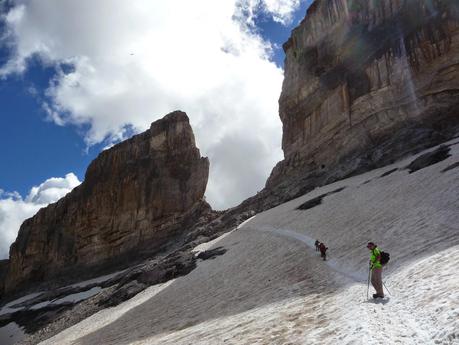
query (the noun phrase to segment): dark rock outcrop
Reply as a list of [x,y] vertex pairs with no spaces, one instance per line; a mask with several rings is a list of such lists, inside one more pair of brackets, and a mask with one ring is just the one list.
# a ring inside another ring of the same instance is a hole
[[228,250],[222,247],[216,247],[216,248],[204,251],[199,253],[196,257],[197,259],[206,260],[213,259],[226,253],[227,251]]
[[8,268],[9,260],[0,260],[0,299],[2,298],[2,294],[4,286],[4,284],[8,270]]
[[314,198],[307,201],[296,208],[298,210],[308,210],[322,204],[323,199],[328,196],[333,194],[338,193],[345,189],[345,187],[343,187],[335,190],[318,196]]
[[442,145],[435,150],[424,154],[417,158],[405,168],[409,170],[409,174],[419,170],[442,161],[446,159],[451,156],[449,147]]
[[170,280],[187,274],[196,268],[196,259],[191,251],[179,251],[172,253],[164,258],[144,263],[130,270],[123,274],[112,294],[109,295],[99,301],[99,306],[108,307],[116,306],[126,300],[131,298],[148,287],[154,285],[166,282]]
[[274,168],[267,184],[269,192],[280,193],[279,188],[289,189],[293,185],[298,186],[297,191],[326,183],[387,164],[403,156],[445,141],[456,133],[459,122],[459,2],[451,0],[381,0],[377,1],[357,0],[317,0],[309,9],[306,17],[283,46],[286,53],[284,82],[279,102],[279,111],[283,126],[282,146],[286,158]]
[[10,263],[4,289],[8,292],[32,282],[52,279],[60,275],[124,261],[128,259],[157,252],[177,236],[181,236],[202,216],[212,211],[203,198],[208,178],[209,160],[200,156],[187,115],[182,112],[176,111],[153,123],[150,129],[101,153],[88,167],[84,182],[59,201],[43,209],[22,224],[17,238],[10,249]]

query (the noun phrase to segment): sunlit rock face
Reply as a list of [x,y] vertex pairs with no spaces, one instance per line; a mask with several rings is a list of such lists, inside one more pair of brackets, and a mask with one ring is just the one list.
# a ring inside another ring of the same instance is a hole
[[177,111],[170,114],[152,124],[150,129],[101,153],[88,167],[84,182],[59,201],[41,210],[33,217],[25,221],[21,227],[18,237],[10,249],[10,264],[5,286],[6,292],[29,282],[46,280],[73,269],[93,267],[106,262],[113,262],[136,256],[144,252],[153,253],[179,235],[187,231],[187,226],[204,213],[210,212],[210,207],[203,199],[208,178],[209,160],[200,156],[188,118],[185,113]]
[[[345,176],[362,167],[356,161],[357,157],[368,165],[376,163],[386,155],[397,155],[410,150],[408,146],[433,144],[443,136],[451,135],[450,131],[459,121],[459,3],[454,0],[317,0],[309,9],[306,17],[284,45],[285,55],[285,77],[279,102],[283,131],[282,147],[286,158],[274,168],[267,185],[271,188],[284,182],[288,176],[300,177],[311,171],[322,174],[340,165],[340,171],[332,174]],[[386,145],[391,138],[394,143]],[[346,167],[345,161],[353,163]]]

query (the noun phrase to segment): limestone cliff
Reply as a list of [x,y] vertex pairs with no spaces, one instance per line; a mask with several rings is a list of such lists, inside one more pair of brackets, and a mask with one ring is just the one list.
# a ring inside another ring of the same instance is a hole
[[208,178],[209,162],[207,158],[201,158],[187,115],[177,110],[152,124],[149,130],[102,152],[89,166],[83,183],[58,202],[50,205],[22,224],[17,239],[10,248],[10,263],[5,285],[6,292],[26,282],[46,280],[77,267],[84,268],[97,266],[105,262],[120,260],[129,256],[135,256],[143,251],[154,252],[177,235],[185,232],[192,219],[211,209],[203,199]]
[[459,2],[454,0],[316,0],[308,10],[306,17],[284,45],[285,54],[285,77],[279,103],[280,118],[283,124],[283,147],[285,159],[276,166],[267,183],[268,189],[272,189],[289,179],[298,181],[308,179],[322,184],[324,173],[329,181],[354,173],[365,165],[369,167],[389,158],[394,159],[413,148],[432,145],[450,135],[459,122]]

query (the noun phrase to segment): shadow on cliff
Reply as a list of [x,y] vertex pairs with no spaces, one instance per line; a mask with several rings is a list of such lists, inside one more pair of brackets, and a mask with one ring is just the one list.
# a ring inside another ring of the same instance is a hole
[[[312,250],[305,250],[304,245],[297,241],[288,241],[287,249],[285,239],[241,229],[231,234],[217,244],[229,249],[225,255],[203,262],[189,275],[178,279],[145,302],[135,307],[110,324],[76,340],[75,343],[82,345],[109,344],[125,345],[144,340],[158,335],[179,331],[209,321],[239,314],[257,308],[294,298],[303,297],[313,294],[330,294],[346,284],[327,284],[331,278],[327,269],[318,274],[311,266],[323,264],[320,259]],[[269,236],[268,241],[261,241],[260,236]]]

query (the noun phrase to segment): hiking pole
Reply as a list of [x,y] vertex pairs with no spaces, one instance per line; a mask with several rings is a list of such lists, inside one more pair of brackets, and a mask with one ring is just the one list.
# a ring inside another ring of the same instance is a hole
[[382,282],[384,287],[385,287],[387,291],[389,294],[389,295],[393,296],[392,295],[387,287],[384,282]]
[[367,288],[367,301],[369,298],[369,288],[370,278],[370,274],[371,270],[369,265],[368,277]]

